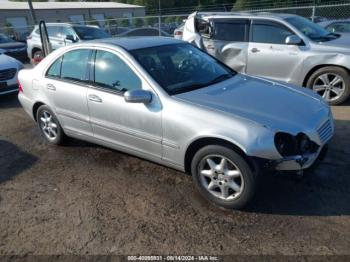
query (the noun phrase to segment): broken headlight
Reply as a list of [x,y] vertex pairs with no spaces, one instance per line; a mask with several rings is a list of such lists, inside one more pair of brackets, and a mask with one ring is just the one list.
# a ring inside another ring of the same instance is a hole
[[308,153],[312,153],[317,151],[318,146],[314,142],[310,140],[308,136],[302,133],[300,133],[296,136],[294,136],[290,134],[282,132],[277,132],[274,140],[277,151],[284,157],[288,156],[301,155]]

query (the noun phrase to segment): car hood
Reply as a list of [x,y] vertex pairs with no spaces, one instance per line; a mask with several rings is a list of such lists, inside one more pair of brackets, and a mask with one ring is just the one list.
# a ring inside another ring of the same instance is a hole
[[190,103],[226,114],[243,118],[271,128],[277,131],[287,131],[295,134],[306,129],[313,129],[320,124],[320,118],[323,119],[329,114],[329,108],[322,99],[322,98],[308,89],[282,84],[259,78],[239,74],[234,77],[225,81],[208,87],[185,93],[179,94],[173,97]]
[[18,69],[21,65],[21,63],[17,60],[11,57],[4,54],[0,54],[0,70],[2,70],[10,68],[16,68]]
[[349,45],[350,47],[350,34],[345,34],[347,33],[339,35],[341,36],[335,39],[330,41],[323,42],[317,43],[322,46],[340,47],[344,48],[343,47],[347,48],[350,53]]
[[26,44],[25,43],[17,42],[11,42],[9,43],[2,43],[0,44],[0,48],[5,50],[14,49],[22,48],[26,47]]

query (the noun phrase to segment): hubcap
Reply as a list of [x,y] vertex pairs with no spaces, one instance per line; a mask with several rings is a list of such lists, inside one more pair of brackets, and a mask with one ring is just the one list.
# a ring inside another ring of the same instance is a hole
[[199,170],[200,180],[204,188],[214,196],[221,199],[226,200],[232,200],[238,197],[242,193],[244,186],[244,181],[241,172],[235,164],[231,161],[225,157],[217,155],[211,155],[202,159],[199,165]]
[[57,137],[57,124],[54,120],[52,116],[49,112],[45,111],[44,110],[41,114],[40,119],[40,126],[45,136],[50,140],[55,140]]
[[328,102],[330,102],[339,99],[343,94],[345,90],[345,82],[343,78],[339,75],[331,73],[327,73],[320,75],[315,81],[313,86],[313,90],[321,96]]

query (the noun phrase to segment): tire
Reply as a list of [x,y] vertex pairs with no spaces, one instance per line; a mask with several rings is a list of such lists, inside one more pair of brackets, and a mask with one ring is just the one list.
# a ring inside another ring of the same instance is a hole
[[32,65],[36,65],[43,59],[43,55],[42,50],[38,50],[34,52],[32,57],[31,62]]
[[[230,209],[240,209],[247,205],[253,197],[256,190],[257,181],[257,177],[245,159],[233,150],[225,146],[213,145],[208,145],[199,150],[192,159],[191,168],[192,177],[195,184],[200,193],[208,200],[218,206]],[[226,173],[218,167],[223,163],[221,159],[226,159]],[[224,193],[225,189],[223,188],[229,188],[227,194]],[[205,172],[205,176],[201,174]],[[229,196],[225,198],[225,194]]]
[[51,144],[59,145],[63,143],[66,137],[62,128],[56,116],[48,106],[44,105],[41,105],[37,111],[37,113],[36,117],[38,126],[42,134],[47,141]]
[[[344,68],[332,66],[328,66],[319,69],[314,72],[309,78],[307,82],[307,87],[313,90],[323,97],[329,104],[334,105],[338,105],[346,101],[350,94],[350,77],[348,72]],[[336,85],[332,85],[332,81],[335,81],[335,77],[341,78]],[[327,99],[327,92],[331,95]],[[337,96],[336,90],[339,94]],[[328,80],[328,85],[326,84]]]

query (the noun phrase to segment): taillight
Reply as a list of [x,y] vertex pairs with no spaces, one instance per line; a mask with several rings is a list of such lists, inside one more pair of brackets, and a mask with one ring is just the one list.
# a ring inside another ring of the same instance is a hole
[[23,92],[23,88],[20,82],[18,80],[18,90],[19,92]]
[[182,36],[183,34],[183,32],[181,31],[176,31],[174,34],[177,36]]

